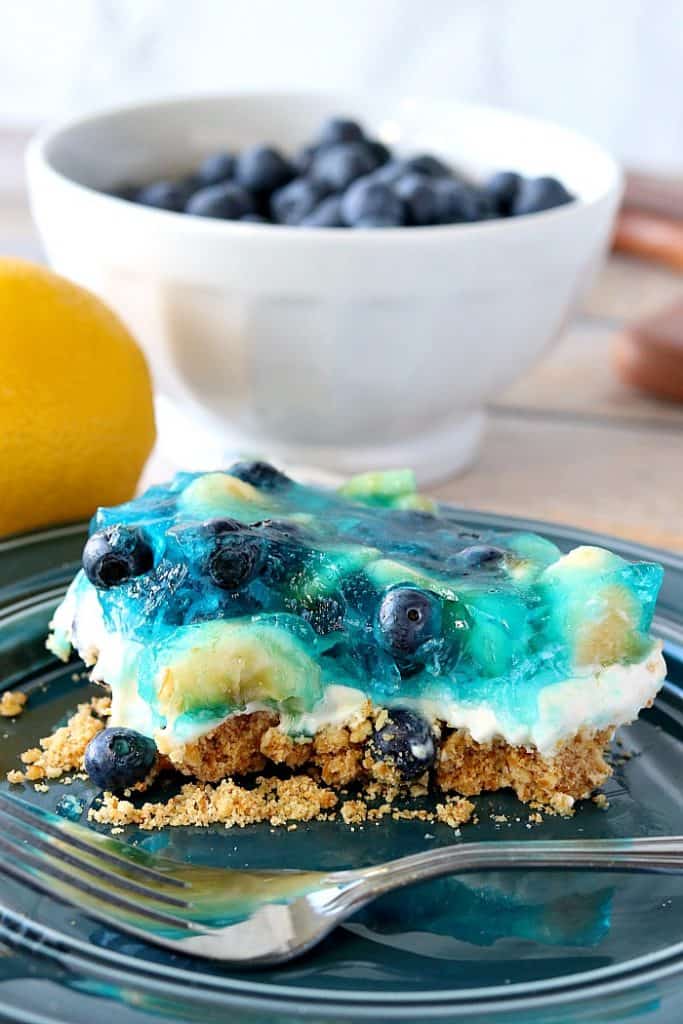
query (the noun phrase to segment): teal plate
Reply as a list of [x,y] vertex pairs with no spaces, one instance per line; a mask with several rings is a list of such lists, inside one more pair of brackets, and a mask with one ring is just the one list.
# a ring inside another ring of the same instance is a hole
[[[312,954],[287,966],[249,972],[173,955],[106,928],[79,912],[0,876],[0,1006],[0,1020],[89,1022],[98,1014],[124,1024],[152,1021],[418,1021],[555,1022],[678,1021],[683,993],[683,877],[563,873],[530,874],[519,871],[448,879],[421,885],[376,902],[335,933]],[[359,866],[437,846],[480,839],[665,834],[683,831],[683,558],[564,528],[463,511],[461,521],[472,526],[540,530],[565,549],[582,542],[606,544],[627,558],[655,558],[667,568],[654,629],[664,640],[670,678],[653,708],[621,733],[615,774],[604,789],[611,805],[605,812],[587,801],[572,819],[547,818],[541,826],[529,826],[527,809],[507,793],[478,799],[479,823],[466,826],[458,838],[446,826],[387,821],[353,829],[338,823],[313,823],[289,832],[262,825],[239,829],[170,829],[152,833],[126,829],[125,840],[181,860],[210,865],[332,869]],[[44,650],[48,620],[76,566],[86,532],[80,525],[0,542],[0,688],[20,688],[30,694],[30,710],[16,721],[0,720],[0,773],[16,766],[19,753],[51,731],[93,689],[79,674],[79,662],[61,666]],[[86,783],[53,784],[45,795],[25,786],[23,796],[53,810],[80,799],[85,812],[98,793]]]

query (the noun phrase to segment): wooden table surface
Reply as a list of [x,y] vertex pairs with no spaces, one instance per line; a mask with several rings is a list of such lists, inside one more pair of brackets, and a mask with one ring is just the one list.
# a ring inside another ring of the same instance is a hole
[[[579,317],[543,361],[492,404],[480,460],[465,474],[434,489],[439,497],[470,507],[576,525],[683,552],[683,406],[647,399],[623,387],[610,369],[609,352],[612,339],[624,324],[656,311],[683,295],[683,275],[649,264],[613,256],[601,274]],[[20,157],[25,138],[21,133],[0,131],[0,253],[41,259],[40,248],[31,223],[21,183]]]

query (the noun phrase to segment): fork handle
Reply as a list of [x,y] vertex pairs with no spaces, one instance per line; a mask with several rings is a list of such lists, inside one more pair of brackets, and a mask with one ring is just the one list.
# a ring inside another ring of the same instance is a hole
[[332,877],[357,882],[348,891],[362,903],[370,894],[377,896],[411,884],[452,874],[507,869],[544,869],[548,870],[579,869],[654,872],[683,872],[683,836],[619,839],[531,841],[525,842],[511,841],[467,843],[420,853],[355,872],[341,872]]

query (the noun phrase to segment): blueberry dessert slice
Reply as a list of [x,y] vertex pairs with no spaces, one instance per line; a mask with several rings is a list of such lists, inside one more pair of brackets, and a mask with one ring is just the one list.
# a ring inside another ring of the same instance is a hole
[[[183,474],[122,506],[97,510],[83,556],[83,565],[53,619],[49,647],[63,659],[76,646],[96,681],[111,689],[111,725],[92,740],[85,762],[95,784],[116,791],[142,781],[157,755],[185,775],[211,782],[268,769],[269,764],[305,767],[330,785],[424,785],[465,795],[512,786],[522,800],[549,804],[562,812],[593,791],[610,773],[603,754],[615,731],[653,701],[665,674],[659,643],[648,634],[663,570],[655,563],[630,563],[603,548],[584,546],[564,554],[551,542],[531,532],[468,531],[458,524],[457,512],[418,494],[410,471],[361,474],[334,491],[304,485],[266,461],[241,461],[223,472]],[[372,193],[357,199],[361,212],[383,214]]]

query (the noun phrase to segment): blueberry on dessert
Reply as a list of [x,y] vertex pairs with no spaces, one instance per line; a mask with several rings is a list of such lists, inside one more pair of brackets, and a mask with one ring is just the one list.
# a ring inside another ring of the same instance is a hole
[[122,524],[106,528],[91,535],[84,548],[82,561],[84,574],[95,587],[106,589],[147,572],[153,567],[154,555],[151,547],[139,529]]
[[269,463],[262,461],[236,462],[230,469],[231,475],[260,489],[269,490],[285,486],[290,482],[288,477]]
[[381,600],[378,611],[378,641],[398,659],[417,654],[422,645],[433,639],[441,632],[441,610],[438,595],[408,586],[399,585],[389,589]]
[[210,551],[206,566],[207,575],[215,585],[224,589],[233,591],[239,589],[255,578],[263,562],[265,555],[264,544],[260,539],[245,531],[229,530],[218,534],[216,540]]
[[372,756],[378,761],[394,767],[402,780],[406,781],[414,779],[433,767],[436,755],[436,748],[434,734],[428,722],[421,716],[408,709],[402,708],[393,708],[387,715],[387,719],[374,733],[370,742]]
[[101,789],[116,792],[124,790],[141,782],[148,776],[156,761],[157,751],[153,740],[129,728],[117,728],[113,727],[104,729],[95,735],[86,748],[85,757],[85,769],[92,782]]
[[[54,617],[48,646],[63,659],[75,645],[96,680],[111,690],[111,727],[94,740],[87,760],[94,780],[108,786],[131,784],[135,751],[147,770],[154,749],[183,774],[205,781],[266,770],[269,762],[311,767],[335,787],[381,777],[380,768],[393,766],[405,783],[426,773],[435,787],[467,795],[511,786],[521,799],[566,808],[589,794],[610,774],[604,753],[616,729],[652,702],[665,676],[660,644],[648,634],[663,571],[653,562],[630,563],[603,548],[583,546],[563,555],[552,542],[530,532],[469,531],[458,524],[456,511],[417,494],[411,472],[363,473],[334,491],[303,485],[265,461],[243,461],[222,472],[184,474],[117,508],[101,508],[94,517],[80,571]],[[108,738],[122,734],[129,747],[107,747]]]

